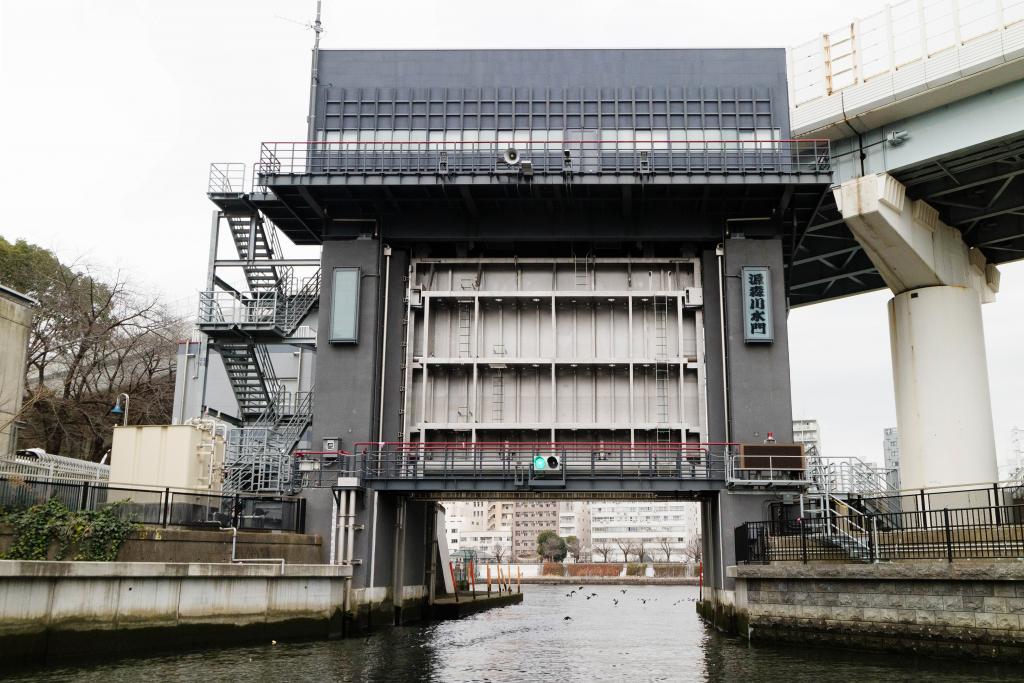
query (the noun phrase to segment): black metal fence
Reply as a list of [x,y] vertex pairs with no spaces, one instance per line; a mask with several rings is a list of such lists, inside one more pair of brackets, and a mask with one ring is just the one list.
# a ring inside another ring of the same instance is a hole
[[1024,484],[1006,482],[968,488],[930,489],[922,489],[918,491],[902,491],[897,495],[875,496],[854,496],[847,499],[848,504],[865,514],[940,511],[945,508],[956,509],[984,507],[1008,507],[1024,505]]
[[741,563],[763,563],[793,561],[861,561],[866,562],[931,559],[943,560],[1024,557],[1024,504],[871,514],[837,514],[831,511],[820,517],[748,522],[735,529],[736,560]]
[[60,482],[0,477],[0,510],[22,510],[55,498],[71,510],[96,510],[112,504],[120,517],[144,524],[164,526],[172,525],[199,528],[223,528],[233,526],[241,530],[276,530],[303,533],[305,529],[305,500],[300,498],[238,494],[215,494],[169,489],[146,489],[85,482]]

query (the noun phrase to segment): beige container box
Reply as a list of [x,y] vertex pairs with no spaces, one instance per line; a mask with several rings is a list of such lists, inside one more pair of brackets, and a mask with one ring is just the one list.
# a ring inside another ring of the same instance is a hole
[[113,484],[221,491],[223,477],[224,437],[213,423],[115,427],[112,446],[110,480]]

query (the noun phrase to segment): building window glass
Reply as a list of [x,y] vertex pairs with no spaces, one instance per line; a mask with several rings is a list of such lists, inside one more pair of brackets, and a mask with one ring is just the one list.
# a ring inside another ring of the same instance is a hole
[[340,267],[334,269],[333,280],[330,331],[330,343],[356,343],[358,339],[358,326],[360,271],[359,267]]

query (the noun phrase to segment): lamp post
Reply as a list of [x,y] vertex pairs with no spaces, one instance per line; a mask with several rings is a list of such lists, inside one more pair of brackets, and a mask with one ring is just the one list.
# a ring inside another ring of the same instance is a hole
[[[114,406],[110,412],[115,415],[123,415],[122,426],[127,426],[129,404],[130,398],[127,393],[120,393]],[[124,406],[122,409],[121,400],[123,396],[124,402]]]

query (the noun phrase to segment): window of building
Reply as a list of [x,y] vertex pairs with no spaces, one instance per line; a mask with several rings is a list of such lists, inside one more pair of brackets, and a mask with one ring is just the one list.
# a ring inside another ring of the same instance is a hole
[[358,267],[339,267],[334,269],[333,275],[330,332],[330,343],[356,343],[358,339],[358,323],[360,278],[361,272]]

